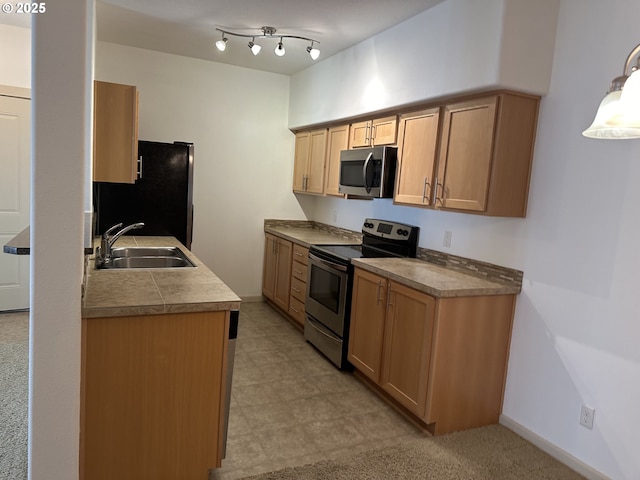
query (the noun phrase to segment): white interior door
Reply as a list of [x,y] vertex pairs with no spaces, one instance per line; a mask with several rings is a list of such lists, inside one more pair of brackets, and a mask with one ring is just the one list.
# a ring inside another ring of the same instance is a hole
[[[26,99],[0,95],[0,245],[4,245],[13,237],[29,225],[30,197],[30,100]],[[28,308],[29,302],[29,256],[0,253],[0,311],[23,309]]]

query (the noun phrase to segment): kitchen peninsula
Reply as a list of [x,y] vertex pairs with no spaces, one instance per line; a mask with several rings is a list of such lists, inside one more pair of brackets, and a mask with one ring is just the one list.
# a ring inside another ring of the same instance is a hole
[[96,479],[182,478],[186,479],[207,478],[208,470],[220,466],[223,455],[226,412],[227,369],[231,312],[240,309],[240,298],[196,257],[172,237],[121,237],[117,246],[179,246],[196,267],[147,269],[95,269],[93,257],[88,257],[84,284],[82,318],[81,462],[81,478]]

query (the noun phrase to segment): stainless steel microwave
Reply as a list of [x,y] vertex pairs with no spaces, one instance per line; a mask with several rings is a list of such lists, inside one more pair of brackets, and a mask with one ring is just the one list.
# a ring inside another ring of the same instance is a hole
[[339,193],[355,195],[362,197],[383,198],[392,198],[395,180],[397,157],[397,147],[380,146],[379,147],[344,150],[340,152],[340,170]]

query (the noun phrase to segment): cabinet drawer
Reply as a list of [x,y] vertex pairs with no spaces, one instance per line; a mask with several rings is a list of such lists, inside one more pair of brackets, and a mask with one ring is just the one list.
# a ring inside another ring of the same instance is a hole
[[304,325],[305,313],[305,308],[304,303],[300,302],[299,300],[292,296],[290,299],[290,303],[288,312],[291,317],[300,325]]
[[293,261],[291,269],[291,274],[292,278],[296,278],[301,281],[306,282],[307,280],[307,276],[308,266],[301,263],[297,261]]
[[291,296],[295,298],[304,304],[306,297],[306,292],[307,284],[297,278],[293,277],[291,280]]
[[308,259],[309,249],[298,244],[294,244],[293,249],[293,257],[294,261],[300,262],[304,265],[308,265]]

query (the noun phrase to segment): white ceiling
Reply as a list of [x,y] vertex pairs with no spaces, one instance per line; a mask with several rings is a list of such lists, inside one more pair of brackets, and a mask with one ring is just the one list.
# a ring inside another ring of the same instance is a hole
[[[247,46],[249,39],[229,36],[226,52],[219,52],[213,44],[221,35],[214,29],[218,27],[248,34],[258,33],[261,26],[275,27],[278,33],[302,36],[318,40],[321,53],[319,61],[360,42],[429,8],[444,0],[196,0],[97,0],[97,36],[98,40],[208,60],[289,75],[311,66],[314,62],[305,51],[309,41],[284,39],[285,57],[275,57],[273,50],[278,42],[273,39],[256,40],[264,47],[258,56],[253,56]],[[1,15],[0,22],[28,26],[26,16],[14,15]]]

